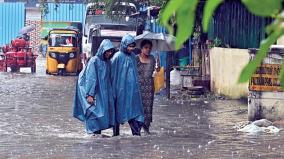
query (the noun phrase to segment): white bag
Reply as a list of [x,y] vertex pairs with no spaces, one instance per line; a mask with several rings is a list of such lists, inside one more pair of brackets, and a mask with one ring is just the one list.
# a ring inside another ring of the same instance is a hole
[[170,74],[170,84],[174,86],[177,86],[181,84],[181,76],[179,71],[174,68],[175,69],[171,71]]

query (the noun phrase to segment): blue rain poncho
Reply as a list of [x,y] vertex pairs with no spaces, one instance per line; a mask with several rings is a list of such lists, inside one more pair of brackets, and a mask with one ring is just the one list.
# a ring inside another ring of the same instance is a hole
[[135,57],[134,53],[127,53],[127,46],[132,43],[134,43],[134,39],[131,35],[127,34],[122,39],[120,47],[120,51],[115,54],[111,60],[111,77],[115,104],[116,114],[116,124],[121,124],[126,122],[132,119],[142,122],[144,122],[144,118],[143,109],[140,91],[139,87],[138,78],[137,66]]
[[[107,40],[103,40],[100,46],[96,55],[90,59],[86,67],[82,71],[79,75],[79,78],[76,86],[76,90],[74,98],[73,112],[73,116],[81,121],[85,122],[87,133],[91,133],[112,127],[115,123],[115,117],[114,104],[111,84],[110,77],[110,61],[105,59],[103,54],[108,50],[114,48],[114,47],[110,40],[105,39]],[[87,96],[93,96],[95,99],[94,105],[90,105],[87,101]]]

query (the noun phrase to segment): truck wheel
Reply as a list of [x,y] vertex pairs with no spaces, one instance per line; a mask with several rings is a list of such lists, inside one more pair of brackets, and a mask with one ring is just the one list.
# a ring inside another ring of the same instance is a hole
[[5,70],[3,71],[7,72],[8,71],[7,58],[6,56],[5,59]]
[[4,72],[7,72],[8,70],[8,68],[6,64],[5,63]]
[[19,72],[20,68],[19,68],[16,66],[11,66],[10,69],[11,67],[11,72]]
[[63,76],[65,75],[65,70],[61,69],[58,70],[58,75]]
[[76,75],[78,76],[82,70],[80,68],[78,71],[77,69]]
[[36,73],[36,66],[32,66],[31,69],[31,73]]

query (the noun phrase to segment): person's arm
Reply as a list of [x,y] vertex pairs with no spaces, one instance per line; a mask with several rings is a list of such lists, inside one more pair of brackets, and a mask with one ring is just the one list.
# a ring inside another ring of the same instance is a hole
[[118,58],[119,57],[115,56],[111,59],[111,80],[113,91],[114,98],[118,97],[117,96],[117,92],[116,87],[117,83],[116,83],[118,79]]
[[97,84],[97,72],[95,68],[95,60],[91,59],[93,60],[88,61],[90,62],[87,67],[86,70],[86,96],[88,103],[93,104],[94,102],[95,93]]
[[155,66],[155,71],[159,72],[160,70],[160,61],[159,54],[156,60],[154,57],[154,61],[155,65],[154,68]]

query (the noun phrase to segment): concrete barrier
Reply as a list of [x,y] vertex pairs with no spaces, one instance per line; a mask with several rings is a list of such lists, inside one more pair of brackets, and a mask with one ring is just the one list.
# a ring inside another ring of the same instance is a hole
[[239,84],[238,81],[241,71],[244,67],[249,61],[250,56],[249,55],[248,50],[244,49],[219,48],[214,48],[210,50],[210,63],[211,85],[211,89],[214,93],[224,95],[232,99],[238,99],[242,97],[247,97],[248,93],[248,83],[243,84]]
[[262,92],[250,91],[248,98],[248,120],[252,121],[265,118],[271,121],[283,120],[284,118],[284,92]]

